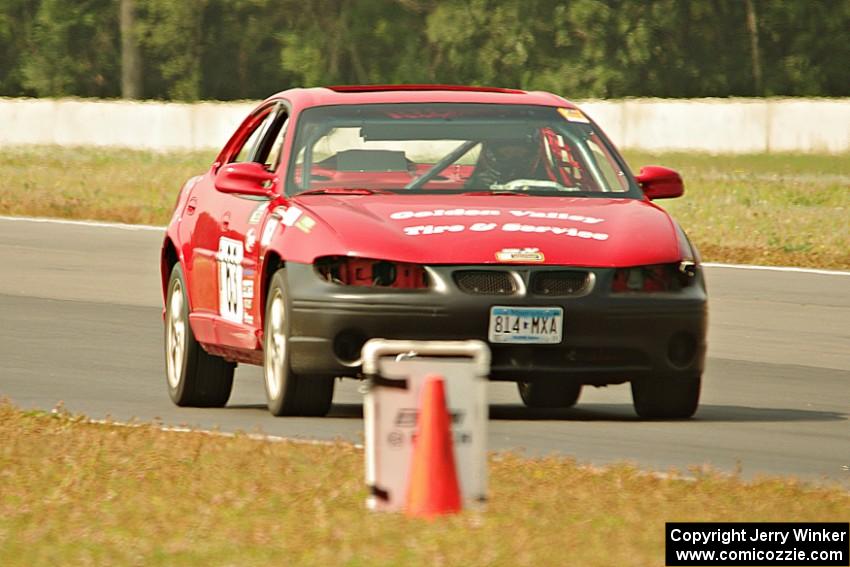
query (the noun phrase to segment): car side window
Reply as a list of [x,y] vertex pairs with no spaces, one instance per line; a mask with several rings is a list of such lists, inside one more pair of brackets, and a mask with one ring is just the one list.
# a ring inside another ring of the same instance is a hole
[[[274,140],[264,161],[265,167],[270,171],[276,170],[280,162],[280,155],[286,133],[288,122],[288,118],[285,113],[282,113],[282,117],[277,117],[280,122],[279,127],[275,129],[278,133],[274,136]],[[272,133],[270,130],[270,136]]]
[[251,157],[255,154],[260,143],[271,122],[274,120],[275,112],[269,112],[267,116],[257,124],[251,134],[247,137],[239,151],[231,158],[230,162],[241,162],[254,161]]
[[279,103],[274,109],[270,110],[267,114],[254,128],[245,140],[239,150],[231,157],[230,162],[254,162],[263,164],[265,168],[271,171],[277,168],[288,121],[288,115],[283,104]]
[[279,156],[286,128],[285,127],[288,122],[288,115],[284,106],[281,103],[272,114],[272,117],[265,129],[263,134],[250,158],[252,161],[263,164],[267,170],[271,171],[275,169],[279,160]]
[[598,139],[594,133],[586,141],[587,145],[591,152],[601,172],[609,186],[614,191],[620,191],[624,192],[628,190],[628,184],[625,174],[605,147]]

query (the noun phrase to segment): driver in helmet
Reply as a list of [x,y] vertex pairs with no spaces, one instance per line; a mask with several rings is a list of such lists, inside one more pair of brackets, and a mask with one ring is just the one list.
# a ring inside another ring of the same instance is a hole
[[473,173],[465,184],[465,188],[489,189],[493,184],[504,184],[517,179],[548,179],[543,170],[540,157],[539,144],[530,139],[511,139],[507,140],[491,140],[482,143],[482,149]]

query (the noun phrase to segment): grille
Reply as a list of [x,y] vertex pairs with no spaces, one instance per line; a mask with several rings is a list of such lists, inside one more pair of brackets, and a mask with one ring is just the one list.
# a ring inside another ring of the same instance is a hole
[[469,294],[480,295],[513,295],[516,291],[516,285],[514,280],[509,272],[499,271],[489,271],[478,270],[474,271],[459,271],[454,273],[455,282],[462,291]]
[[538,295],[558,297],[579,295],[585,292],[589,286],[590,282],[589,272],[583,271],[576,271],[554,271],[540,272],[534,275],[531,288],[533,293]]
[[564,345],[557,345],[547,348],[542,345],[538,348],[523,346],[512,346],[494,345],[492,349],[492,359],[491,368],[501,370],[510,370],[534,368],[541,370],[551,369],[578,368],[596,368],[600,369],[616,367],[647,367],[649,362],[645,354],[637,350],[620,348],[606,348],[587,347],[575,348]]

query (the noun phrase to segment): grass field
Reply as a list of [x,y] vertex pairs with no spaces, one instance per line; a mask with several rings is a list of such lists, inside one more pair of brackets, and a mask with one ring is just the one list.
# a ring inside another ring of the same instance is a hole
[[155,426],[126,427],[92,424],[77,416],[22,411],[0,400],[0,564],[5,566],[82,565],[513,565],[663,565],[665,521],[848,521],[850,493],[838,488],[806,486],[790,479],[765,479],[747,483],[732,477],[697,471],[695,481],[654,477],[627,465],[595,470],[562,458],[526,459],[506,453],[490,456],[491,500],[486,508],[431,522],[364,510],[363,452],[347,444],[313,445],[162,431]]
[[16,149],[5,148],[0,163],[0,215],[35,216],[116,221],[130,223],[163,225],[167,223],[182,183],[190,177],[206,170],[215,158],[215,152],[174,152],[167,154],[138,151],[87,148],[77,149],[54,147],[27,147]]
[[700,250],[705,260],[722,262],[823,267],[850,269],[850,155],[834,156],[781,154],[775,155],[721,156],[690,154],[641,154],[631,152],[626,156],[635,171],[642,165],[651,164],[665,165],[678,170],[685,180],[686,192],[684,198],[660,202],[680,223]]
[[[850,269],[850,156],[783,155],[714,156],[702,154],[645,154],[628,151],[627,158],[634,170],[646,164],[666,165],[680,170],[686,182],[685,198],[660,202],[678,219],[708,261],[807,266]],[[110,220],[133,223],[164,224],[168,219],[179,187],[185,179],[206,169],[214,157],[214,152],[156,154],[148,152],[43,147],[6,149],[0,161],[0,214]]]

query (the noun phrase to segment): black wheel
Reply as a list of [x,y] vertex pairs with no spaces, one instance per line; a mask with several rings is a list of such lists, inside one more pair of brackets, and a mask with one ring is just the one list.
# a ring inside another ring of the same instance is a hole
[[221,407],[226,404],[231,394],[235,364],[207,353],[196,340],[189,323],[189,310],[185,282],[180,264],[176,264],[172,270],[168,286],[165,319],[165,340],[166,377],[169,394],[173,402],[179,406],[212,407]]
[[631,386],[634,408],[639,416],[646,419],[684,419],[692,417],[698,408],[701,386],[701,373],[676,373],[631,382]]
[[272,278],[267,297],[264,326],[264,380],[269,411],[276,416],[288,415],[325,416],[331,407],[334,389],[334,377],[297,375],[290,370],[289,357],[289,341],[291,329],[289,313],[290,309],[286,286],[285,269],[279,269]]
[[536,408],[568,408],[574,406],[577,402],[581,393],[582,385],[573,382],[560,380],[538,380],[530,382],[518,382],[517,386],[522,400],[527,407]]

